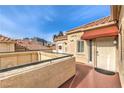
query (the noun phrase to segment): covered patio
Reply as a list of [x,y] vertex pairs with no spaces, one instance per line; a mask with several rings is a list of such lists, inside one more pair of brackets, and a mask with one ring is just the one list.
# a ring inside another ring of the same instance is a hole
[[97,71],[92,67],[82,63],[77,62],[76,65],[76,75],[74,76],[63,84],[63,85],[59,87],[61,88],[121,88],[120,79],[119,80],[119,75],[120,74],[116,73],[113,75],[108,75],[101,73]]

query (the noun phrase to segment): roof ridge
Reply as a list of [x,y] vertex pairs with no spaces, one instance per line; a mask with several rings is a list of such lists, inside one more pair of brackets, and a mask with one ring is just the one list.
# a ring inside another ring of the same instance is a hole
[[112,16],[105,16],[107,17],[98,18],[97,20],[93,21],[90,22],[83,25],[82,26],[88,25],[89,24],[94,23],[103,19],[108,18],[109,18],[109,22],[111,17]]
[[88,23],[85,24],[87,24],[95,22],[106,18],[110,18],[112,16],[104,16],[106,17],[99,18],[94,21],[92,21]]
[[[76,29],[78,29],[82,27],[86,27],[91,24],[96,23],[102,21],[103,21],[102,23],[104,23],[104,21],[105,21],[108,20],[108,22],[112,21],[111,18],[111,16],[106,16],[98,19],[85,24],[78,26],[67,31],[66,33],[70,32]],[[105,20],[105,19],[106,19],[106,20]]]
[[0,35],[0,42],[8,42],[15,41],[15,40],[10,38],[10,37],[5,36],[1,34]]

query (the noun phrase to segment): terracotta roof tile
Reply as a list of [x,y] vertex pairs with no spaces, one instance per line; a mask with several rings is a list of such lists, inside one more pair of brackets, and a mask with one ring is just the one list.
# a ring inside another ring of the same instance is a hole
[[96,26],[102,24],[107,23],[112,21],[110,16],[103,18],[95,21],[87,24],[81,27],[85,28],[93,26]]
[[26,40],[17,40],[16,44],[18,44],[20,46],[24,47],[29,50],[41,50],[50,49],[46,46],[44,46],[38,42]]
[[1,35],[0,36],[0,42],[14,42],[16,41],[8,37]]
[[75,28],[68,31],[67,33],[75,32],[80,31],[77,29],[79,29],[82,28],[80,29],[84,28],[85,30],[85,28],[97,26],[103,24],[108,23],[113,21],[112,19],[111,21],[111,16],[107,16],[107,17],[99,19],[95,21],[89,23]]
[[54,42],[55,41],[67,40],[67,36],[65,35],[63,36],[56,36],[58,37],[54,38]]

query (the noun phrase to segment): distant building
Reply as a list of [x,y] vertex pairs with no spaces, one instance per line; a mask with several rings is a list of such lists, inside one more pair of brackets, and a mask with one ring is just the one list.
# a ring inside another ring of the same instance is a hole
[[32,40],[17,40],[16,43],[16,51],[28,51],[39,50],[50,51],[50,48],[46,45],[45,45],[41,42],[36,41]]
[[6,37],[2,35],[0,35],[0,52],[14,52],[15,50],[15,41],[12,39],[8,37]]
[[55,41],[56,51],[55,52],[63,53],[67,53],[67,36],[62,34],[58,34],[60,35],[55,35],[53,39],[54,43]]
[[52,51],[52,48],[48,47],[47,43],[48,42],[42,39],[37,39],[39,40],[35,39],[26,39],[22,40],[20,39],[15,40],[5,36],[1,35],[0,36],[0,51],[1,53],[6,52],[15,52],[30,51],[40,50],[47,51]]

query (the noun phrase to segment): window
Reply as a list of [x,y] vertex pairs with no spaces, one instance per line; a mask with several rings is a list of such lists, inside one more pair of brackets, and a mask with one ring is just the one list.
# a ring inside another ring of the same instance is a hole
[[60,51],[62,48],[62,46],[59,46]]
[[82,52],[80,53],[84,52],[84,41],[77,41],[77,52]]

